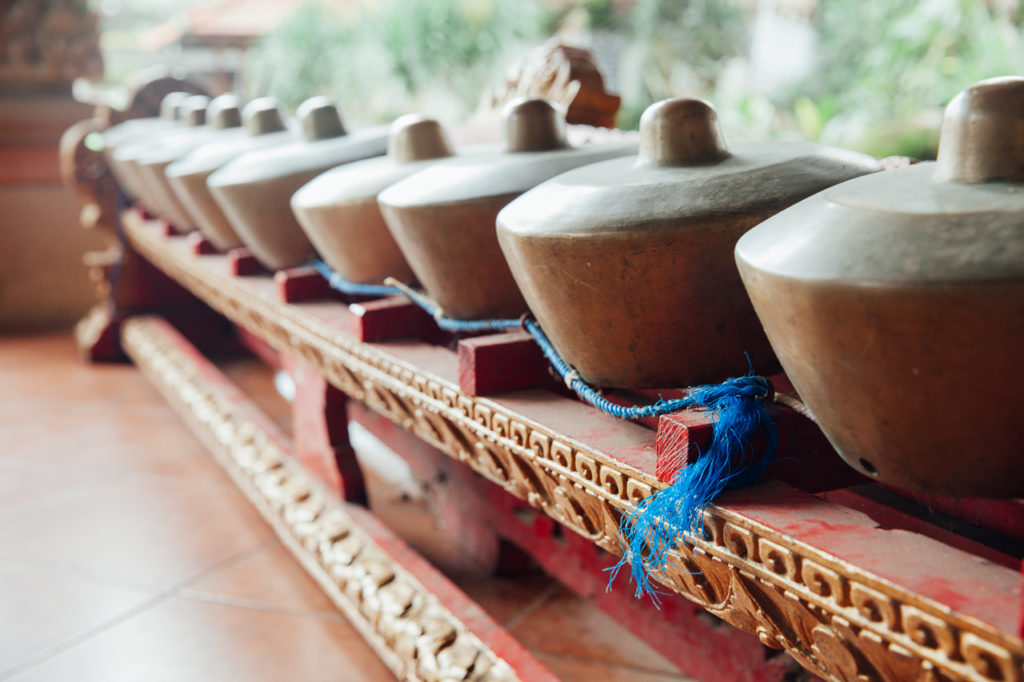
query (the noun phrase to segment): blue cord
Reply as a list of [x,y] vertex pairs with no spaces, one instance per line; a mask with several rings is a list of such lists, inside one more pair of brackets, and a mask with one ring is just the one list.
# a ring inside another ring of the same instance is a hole
[[758,376],[745,376],[728,379],[721,384],[698,386],[690,389],[684,397],[671,400],[662,400],[647,406],[623,406],[607,400],[594,388],[581,379],[575,369],[571,368],[560,356],[535,320],[527,319],[522,323],[549,361],[566,383],[582,400],[604,412],[623,419],[636,419],[662,416],[690,408],[701,407],[716,402],[720,396],[737,396],[764,397],[771,394],[772,387],[766,378]]
[[312,264],[317,270],[328,282],[333,289],[349,295],[380,296],[394,295],[402,293],[399,289],[389,286],[357,283],[344,279],[321,260],[316,260]]
[[412,288],[392,278],[388,278],[384,281],[404,293],[410,300],[430,315],[441,329],[448,331],[497,331],[518,328],[523,324],[519,318],[507,319],[462,320],[445,316],[439,304]]
[[667,400],[660,400],[647,406],[623,406],[605,398],[598,390],[583,380],[557,352],[535,318],[459,319],[445,315],[439,304],[411,287],[392,278],[386,278],[384,286],[358,284],[345,280],[321,259],[312,263],[334,289],[347,294],[376,295],[404,294],[429,314],[441,329],[447,332],[475,332],[498,331],[523,328],[529,333],[567,386],[584,401],[600,411],[621,419],[640,419],[670,415],[675,412],[706,406],[716,401],[719,395],[763,397],[771,394],[771,384],[763,377],[735,377],[720,384],[693,387],[684,397]]
[[607,400],[599,391],[584,381],[575,370],[560,356],[535,319],[503,319],[463,320],[445,316],[439,304],[407,285],[392,278],[385,279],[385,285],[368,285],[355,283],[345,280],[322,261],[318,260],[313,265],[328,281],[331,287],[344,293],[366,295],[388,295],[401,293],[434,318],[440,328],[447,331],[498,331],[519,328],[525,328],[564,381],[584,402],[606,413],[622,419],[636,419],[663,416],[686,409],[704,406],[715,402],[719,396],[737,396],[764,397],[771,394],[772,388],[767,379],[757,376],[746,376],[729,379],[721,384],[694,387],[684,397],[643,406],[623,406]]

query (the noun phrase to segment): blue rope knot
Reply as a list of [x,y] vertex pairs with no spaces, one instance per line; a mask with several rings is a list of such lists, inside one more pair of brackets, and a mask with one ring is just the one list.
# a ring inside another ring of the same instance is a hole
[[[629,509],[620,520],[619,539],[622,558],[610,571],[609,589],[623,567],[629,565],[637,596],[649,595],[658,605],[658,593],[651,585],[650,572],[663,572],[670,561],[670,551],[680,542],[690,542],[704,535],[703,518],[708,505],[725,491],[753,484],[760,479],[776,452],[777,434],[773,420],[765,407],[775,394],[771,384],[765,377],[750,375],[731,378],[719,384],[692,387],[680,398],[658,401],[654,404],[625,406],[609,401],[560,356],[535,319],[524,317],[520,319],[463,320],[448,318],[440,305],[423,294],[392,278],[386,279],[383,288],[346,282],[319,260],[315,266],[329,281],[332,287],[348,293],[402,293],[436,320],[440,328],[450,331],[481,331],[525,328],[569,388],[588,404],[619,418],[632,419],[662,416],[688,409],[708,410],[712,421],[712,441],[706,452],[701,452],[695,462],[681,469],[669,486],[652,494]],[[757,451],[752,444],[758,431],[766,435],[764,447]]]

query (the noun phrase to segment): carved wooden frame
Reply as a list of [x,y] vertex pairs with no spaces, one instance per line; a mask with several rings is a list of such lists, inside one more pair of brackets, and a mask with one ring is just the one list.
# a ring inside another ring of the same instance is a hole
[[[712,505],[705,517],[706,537],[695,539],[692,547],[680,545],[672,554],[671,568],[656,579],[734,626],[756,634],[765,645],[786,651],[808,670],[828,680],[847,682],[873,680],[969,680],[973,682],[1024,682],[1024,641],[1011,635],[727,509]],[[208,267],[182,251],[167,248],[163,238],[130,213],[125,226],[129,241],[140,253],[219,312],[279,350],[293,354],[321,372],[334,386],[410,431],[608,551],[619,554],[618,525],[622,511],[664,484],[652,477],[525,418],[488,399],[466,395],[453,385],[330,328],[295,308],[254,295],[242,282]]]
[[221,388],[208,381],[189,356],[174,345],[174,329],[158,318],[136,317],[122,326],[122,345],[129,356],[187,422],[265,518],[282,541],[400,680],[418,681],[464,680],[468,682],[512,682],[520,679],[506,661],[500,658],[439,601],[430,591],[383,550],[353,516],[353,510],[333,497],[291,456],[276,434],[253,422]]

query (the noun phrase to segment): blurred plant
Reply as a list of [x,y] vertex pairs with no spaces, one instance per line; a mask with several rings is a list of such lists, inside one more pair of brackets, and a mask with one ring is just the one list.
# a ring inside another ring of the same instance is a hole
[[263,39],[252,55],[247,76],[247,94],[251,96],[266,94],[275,96],[285,106],[294,107],[304,99],[315,94],[325,94],[333,86],[337,72],[348,67],[336,59],[341,46],[354,40],[353,31],[343,23],[340,17],[325,4],[320,2],[307,2],[297,8],[293,14]]
[[[973,82],[995,76],[1020,73],[1024,64],[1021,24],[1017,2],[987,2],[983,0],[874,0],[854,3],[837,0],[822,1],[817,21],[821,38],[820,59],[813,77],[779,104],[792,108],[801,131],[810,138],[853,146],[875,154],[904,154],[927,157],[935,152],[938,112],[957,92]],[[871,31],[851,30],[851,26],[873,27]]]
[[264,40],[252,63],[249,78],[257,91],[276,96],[290,107],[312,94],[330,94],[358,118],[386,120],[411,110],[424,108],[424,100],[435,102],[446,100],[450,115],[469,112],[497,72],[527,47],[541,39],[546,12],[542,0],[385,0],[368,8],[355,20],[344,21],[325,4],[309,1]]
[[264,41],[250,74],[257,90],[276,95],[292,107],[311,93],[331,94],[359,117],[383,120],[410,110],[445,108],[450,117],[464,116],[502,69],[559,28],[616,36],[612,43],[623,105],[618,125],[635,128],[644,109],[652,102],[671,96],[703,96],[717,103],[729,139],[804,138],[857,148],[876,154],[906,154],[925,158],[934,152],[940,110],[954,94],[973,81],[1024,70],[1020,0],[819,0],[810,29],[817,32],[817,57],[809,76],[787,88],[765,93],[754,87],[749,51],[752,12],[761,11],[759,2],[711,0],[383,0],[368,4],[359,18],[343,20],[326,5],[310,2]]
[[623,127],[636,127],[643,110],[653,102],[672,96],[705,96],[711,93],[730,59],[745,53],[747,30],[745,17],[736,3],[717,0],[638,0],[631,12],[631,44],[625,55],[626,66],[622,70],[621,85],[623,104],[618,124]]

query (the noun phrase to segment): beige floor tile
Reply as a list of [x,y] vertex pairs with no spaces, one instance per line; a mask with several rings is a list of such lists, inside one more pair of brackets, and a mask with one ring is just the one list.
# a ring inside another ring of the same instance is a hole
[[101,400],[112,404],[161,405],[162,399],[157,391],[140,377],[135,369],[127,363],[89,365],[79,360],[71,334],[57,333],[40,336],[0,336],[0,374],[4,377],[0,405],[21,403],[30,400],[47,400],[58,406],[76,401],[92,401]]
[[65,499],[70,495],[79,494],[90,485],[94,485],[115,475],[108,472],[90,471],[80,468],[71,469],[55,465],[11,458],[0,458],[0,522],[10,518],[19,517]]
[[221,487],[176,485],[155,480],[151,477],[129,475],[89,488],[86,493],[11,522],[0,524],[0,557],[133,584],[170,586],[191,578],[269,540],[273,534],[241,493]]
[[166,405],[162,407],[117,406],[101,402],[86,402],[62,406],[42,406],[33,402],[18,406],[0,406],[1,437],[0,460],[10,458],[99,472],[141,470],[155,463],[206,453],[201,444],[184,426],[183,422]]
[[641,667],[652,671],[677,674],[678,669],[670,662],[652,649],[643,641],[620,626],[610,617],[585,600],[562,588],[555,594],[512,628],[510,632],[525,646],[532,650],[613,665]]
[[32,567],[0,564],[0,676],[7,670],[75,636],[100,626],[126,613],[152,599],[155,592],[72,577],[39,570]]
[[78,682],[225,682],[284,682],[292,679],[304,682],[382,682],[395,679],[351,626],[335,620],[262,611],[235,606],[171,598],[10,678],[19,682],[53,682],[71,680]]
[[692,682],[692,679],[677,672],[661,672],[626,666],[618,666],[602,662],[593,657],[583,659],[540,652],[535,652],[536,657],[564,682]]
[[191,598],[228,602],[235,601],[266,608],[299,613],[314,613],[335,616],[339,613],[331,601],[295,560],[286,548],[278,542],[274,542],[249,554],[241,560],[210,574],[183,591],[182,595]]

